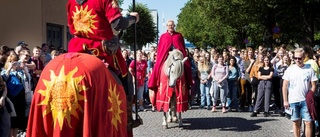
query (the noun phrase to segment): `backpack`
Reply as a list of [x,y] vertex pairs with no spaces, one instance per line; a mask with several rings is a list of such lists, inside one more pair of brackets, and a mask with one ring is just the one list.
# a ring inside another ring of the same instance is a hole
[[22,91],[23,87],[23,86],[19,78],[16,76],[12,74],[10,74],[8,80],[6,82],[7,87],[8,91],[9,94],[13,96],[16,96]]

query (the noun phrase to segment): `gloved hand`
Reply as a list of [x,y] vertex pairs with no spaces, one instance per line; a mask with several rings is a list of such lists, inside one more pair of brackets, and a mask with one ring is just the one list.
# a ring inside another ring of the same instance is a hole
[[119,40],[116,36],[113,36],[112,39],[108,40],[102,40],[102,47],[103,51],[109,55],[112,55],[116,53],[116,52],[122,45]]

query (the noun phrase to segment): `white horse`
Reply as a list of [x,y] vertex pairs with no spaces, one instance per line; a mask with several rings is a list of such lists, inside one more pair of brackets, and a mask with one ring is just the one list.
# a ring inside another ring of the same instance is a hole
[[167,121],[168,122],[175,122],[179,121],[179,127],[182,127],[183,125],[182,121],[181,112],[178,112],[178,119],[177,117],[177,113],[176,109],[177,103],[177,97],[175,93],[176,92],[178,92],[174,90],[176,89],[177,80],[181,78],[184,72],[184,63],[187,59],[187,57],[184,58],[182,52],[176,49],[172,50],[174,51],[170,51],[167,59],[164,63],[163,67],[163,71],[167,77],[168,84],[167,87],[173,89],[172,94],[172,95],[169,100],[169,108],[168,112],[163,111],[163,124],[162,122],[163,127],[167,129],[168,127]]

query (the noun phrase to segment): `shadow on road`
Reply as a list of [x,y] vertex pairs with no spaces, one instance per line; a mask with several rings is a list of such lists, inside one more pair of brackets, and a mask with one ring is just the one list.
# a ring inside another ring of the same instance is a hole
[[197,130],[216,129],[220,129],[220,131],[239,131],[237,132],[250,131],[258,130],[262,127],[260,125],[256,125],[259,123],[271,121],[275,120],[277,119],[258,119],[248,120],[243,118],[235,117],[219,117],[215,118],[187,118],[183,119],[184,127],[185,130]]

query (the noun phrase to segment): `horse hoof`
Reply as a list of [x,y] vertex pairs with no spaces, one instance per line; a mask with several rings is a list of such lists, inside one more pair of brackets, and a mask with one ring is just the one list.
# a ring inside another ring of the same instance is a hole
[[165,129],[168,129],[168,125],[163,125],[164,130]]
[[177,123],[178,121],[177,117],[173,117],[172,120],[172,122]]

